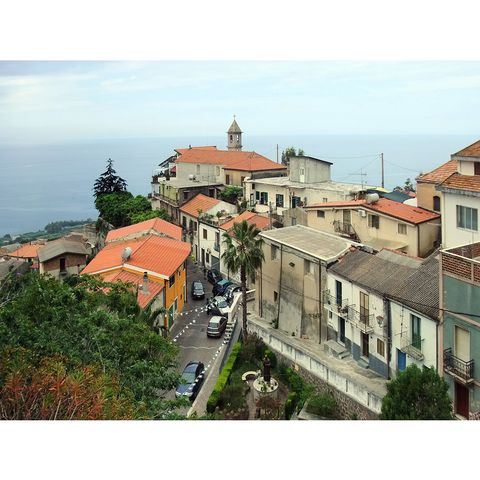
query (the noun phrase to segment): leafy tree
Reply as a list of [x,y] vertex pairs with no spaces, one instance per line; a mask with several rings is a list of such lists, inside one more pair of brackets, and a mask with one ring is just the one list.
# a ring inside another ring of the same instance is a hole
[[413,364],[408,367],[393,380],[387,383],[387,393],[382,402],[381,418],[388,420],[445,420],[452,419],[452,406],[448,393],[448,385],[437,373],[433,368],[419,368]]
[[281,159],[281,163],[286,165],[290,165],[289,164],[290,157],[296,156],[300,156],[304,155],[304,153],[303,149],[299,148],[297,153],[295,147],[291,146],[293,147],[288,147],[283,151],[282,152]]
[[128,396],[130,391],[137,407],[142,406],[146,416],[153,417],[161,414],[162,405],[161,394],[173,388],[178,382],[177,363],[177,347],[173,344],[152,331],[151,325],[141,318],[135,292],[126,284],[104,283],[93,276],[77,276],[68,283],[59,282],[52,278],[34,273],[29,273],[20,278],[11,279],[8,296],[0,310],[0,344],[3,349],[21,347],[32,351],[41,357],[53,357],[62,356],[68,373],[84,367],[99,369],[113,378],[118,378],[120,394]]
[[233,185],[229,185],[224,188],[224,189],[220,194],[221,199],[231,203],[236,204],[237,200],[241,195],[242,197],[243,191],[242,187]]
[[133,224],[141,222],[155,218],[160,218],[169,222],[171,219],[164,208],[159,210],[152,210],[140,213],[130,214],[130,219]]
[[97,198],[102,195],[117,192],[124,192],[127,188],[127,184],[125,180],[117,175],[113,167],[113,160],[109,158],[107,162],[107,168],[105,172],[101,174],[99,178],[95,181],[93,191],[94,189],[94,197]]
[[407,178],[404,185],[402,186],[396,186],[394,189],[394,191],[402,192],[406,193],[411,192],[416,192],[415,186],[414,185],[410,178]]
[[234,273],[240,272],[242,292],[243,326],[243,334],[246,339],[247,336],[247,305],[246,288],[247,278],[254,280],[256,271],[261,265],[264,260],[263,246],[264,240],[257,235],[261,232],[254,226],[244,221],[235,224],[230,233],[224,233],[223,238],[226,248],[222,256],[228,269]]

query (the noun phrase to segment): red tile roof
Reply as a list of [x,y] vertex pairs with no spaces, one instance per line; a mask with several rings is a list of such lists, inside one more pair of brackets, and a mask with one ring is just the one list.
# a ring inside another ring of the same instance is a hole
[[227,231],[231,230],[235,224],[240,223],[245,220],[247,223],[255,225],[259,230],[263,230],[269,227],[270,223],[268,218],[249,211],[245,211],[236,217],[226,222],[218,227],[221,229]]
[[472,157],[479,158],[480,156],[480,140],[479,140],[467,147],[454,154],[453,156],[468,157]]
[[202,210],[204,213],[220,203],[220,200],[207,196],[203,194],[198,194],[193,198],[183,205],[179,210],[195,218],[198,218],[198,210]]
[[430,183],[439,184],[445,180],[451,175],[457,171],[458,165],[458,160],[451,160],[438,167],[430,172],[421,175],[416,178],[416,182],[426,183]]
[[[121,267],[124,263],[140,269],[158,274],[165,277],[170,277],[181,265],[186,260],[190,253],[191,249],[191,244],[155,235],[149,235],[139,239],[129,240],[121,242],[109,243],[95,256],[82,272],[82,274],[93,274],[117,267]],[[126,247],[130,247],[132,251],[129,259],[124,262],[122,258],[122,253]]]
[[316,210],[324,208],[358,207],[360,207],[390,216],[410,223],[417,224],[433,220],[440,217],[440,215],[421,208],[412,206],[402,203],[396,202],[385,198],[381,198],[377,201],[369,204],[364,200],[344,201],[322,203],[306,207],[306,209]]
[[159,218],[152,219],[128,226],[109,231],[105,240],[108,242],[116,240],[137,234],[143,234],[156,233],[164,235],[174,239],[181,240],[182,236],[182,228]]
[[[108,274],[103,277],[103,281],[113,283],[120,282],[131,283],[138,286],[143,284],[143,274],[136,274],[124,270]],[[163,285],[150,279],[148,286],[148,293],[145,295],[139,287],[137,295],[137,301],[140,307],[144,308],[159,294],[163,288]]]
[[457,173],[455,173],[442,182],[440,186],[449,188],[470,191],[480,191],[480,176],[476,175],[464,175]]
[[272,161],[265,157],[255,152],[239,151],[219,150],[211,148],[194,148],[190,149],[177,149],[176,151],[180,154],[176,161],[178,163],[212,164],[219,165],[223,165],[225,169],[248,171],[281,170],[286,171],[286,166]]
[[41,244],[28,244],[22,246],[16,250],[13,251],[9,253],[8,254],[9,257],[32,258],[37,258],[38,256],[38,250],[45,245]]
[[175,151],[182,155],[190,150],[217,150],[217,147],[215,146],[193,146],[195,147],[179,149],[175,149]]

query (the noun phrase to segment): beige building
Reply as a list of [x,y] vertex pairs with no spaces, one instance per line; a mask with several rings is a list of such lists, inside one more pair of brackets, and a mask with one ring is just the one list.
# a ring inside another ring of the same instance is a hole
[[320,232],[304,226],[297,225],[273,230],[264,231],[259,234],[263,239],[265,260],[256,277],[256,310],[259,316],[270,322],[289,335],[308,338],[318,343],[327,339],[327,325],[320,320],[323,316],[322,292],[326,285],[327,266],[334,262],[349,250],[354,242],[326,233]]
[[423,209],[392,201],[385,198],[378,198],[377,194],[372,194],[363,199],[340,202],[330,202],[323,204],[312,205],[305,208],[307,212],[307,225],[314,229],[339,235],[369,246],[376,250],[387,248],[397,250],[412,256],[425,257],[439,245],[440,235],[440,215]]

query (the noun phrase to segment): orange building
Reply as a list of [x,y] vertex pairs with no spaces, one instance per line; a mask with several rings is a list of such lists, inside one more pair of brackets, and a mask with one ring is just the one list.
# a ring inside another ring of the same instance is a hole
[[99,275],[106,281],[125,281],[138,285],[137,301],[142,308],[152,305],[156,308],[163,306],[169,311],[164,322],[165,328],[170,328],[178,312],[182,311],[186,296],[186,261],[191,251],[190,244],[162,236],[151,234],[140,238],[108,243],[83,270],[81,274]]

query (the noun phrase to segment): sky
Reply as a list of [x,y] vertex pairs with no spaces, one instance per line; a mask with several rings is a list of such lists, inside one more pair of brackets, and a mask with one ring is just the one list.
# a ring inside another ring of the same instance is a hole
[[0,61],[0,143],[33,144],[98,139],[212,135],[225,130],[225,119],[236,115],[240,125],[248,125],[249,133],[257,135],[320,134],[477,134],[480,105],[480,62],[440,61],[275,61],[226,62],[222,61],[136,61],[130,62],[76,61]]

